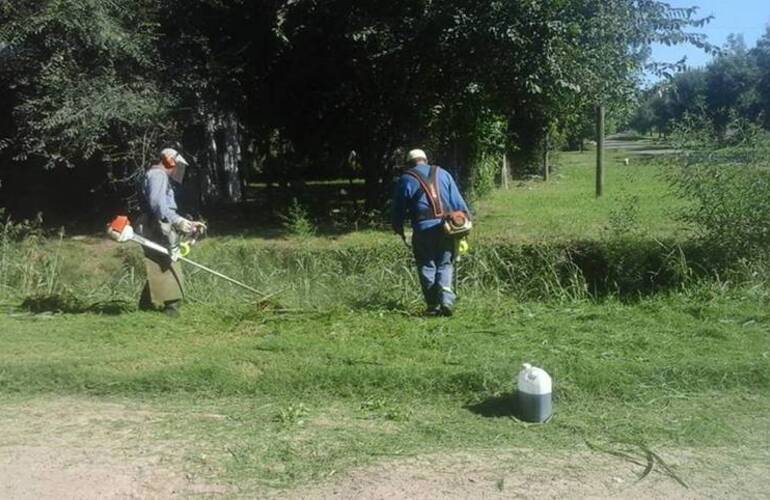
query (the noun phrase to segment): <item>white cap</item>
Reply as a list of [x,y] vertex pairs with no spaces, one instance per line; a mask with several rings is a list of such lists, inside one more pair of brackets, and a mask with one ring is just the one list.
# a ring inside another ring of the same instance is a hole
[[406,161],[409,162],[419,159],[425,159],[427,162],[427,156],[423,150],[419,149],[414,149],[409,151],[406,157]]

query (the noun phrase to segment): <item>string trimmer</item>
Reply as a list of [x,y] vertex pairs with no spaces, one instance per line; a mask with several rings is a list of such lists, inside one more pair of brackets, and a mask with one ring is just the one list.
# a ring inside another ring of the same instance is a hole
[[267,294],[205,266],[189,259],[182,253],[172,253],[169,249],[142,236],[135,233],[127,216],[117,216],[108,226],[107,231],[109,236],[114,240],[120,243],[132,241],[152,250],[187,263],[215,276],[258,295],[265,297]]

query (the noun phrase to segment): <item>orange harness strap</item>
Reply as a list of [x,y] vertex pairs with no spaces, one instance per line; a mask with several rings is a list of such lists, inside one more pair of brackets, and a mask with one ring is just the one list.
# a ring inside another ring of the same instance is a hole
[[443,217],[444,213],[438,186],[438,172],[439,168],[436,166],[430,166],[430,173],[426,183],[426,178],[414,169],[413,168],[404,173],[416,179],[427,196],[430,205],[433,213],[433,217],[436,218]]

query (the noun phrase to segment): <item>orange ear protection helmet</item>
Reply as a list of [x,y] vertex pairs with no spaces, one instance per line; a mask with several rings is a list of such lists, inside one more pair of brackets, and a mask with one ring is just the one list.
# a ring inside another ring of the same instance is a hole
[[163,152],[161,155],[161,162],[164,167],[169,170],[174,169],[176,165],[175,155],[170,154],[167,152]]

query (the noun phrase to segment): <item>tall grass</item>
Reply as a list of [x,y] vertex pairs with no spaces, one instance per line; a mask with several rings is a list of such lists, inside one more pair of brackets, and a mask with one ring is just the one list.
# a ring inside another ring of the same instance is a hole
[[[27,295],[37,293],[54,293],[58,286],[60,260],[59,247],[50,245],[51,240],[43,234],[40,220],[15,222],[0,209],[0,297],[14,295]],[[60,233],[57,241],[61,243],[64,235]]]
[[[632,298],[664,291],[681,290],[698,281],[715,278],[737,280],[750,276],[756,268],[743,261],[740,266],[715,266],[714,262],[736,264],[714,256],[712,249],[692,244],[643,240],[633,235],[600,240],[547,243],[518,243],[492,239],[473,241],[471,252],[457,264],[457,285],[460,296],[498,295],[520,299],[562,302],[599,299],[609,296]],[[351,246],[314,247],[310,245],[266,245],[239,238],[216,238],[201,242],[189,257],[270,295],[269,305],[280,308],[316,310],[332,308],[388,310],[409,312],[421,307],[422,301],[411,252],[397,241]],[[67,296],[83,307],[96,303],[117,301],[135,302],[144,280],[144,268],[140,247],[130,243],[121,246],[107,242],[84,243],[67,240],[60,234],[50,237],[35,233],[13,238],[10,232],[0,242],[4,251],[0,264],[0,299],[9,302],[35,297]],[[223,305],[259,303],[261,298],[184,263],[187,300]]]
[[[724,284],[747,280],[763,281],[767,261],[759,243],[735,259],[734,245],[715,245],[715,238],[734,243],[753,241],[740,235],[758,227],[756,242],[765,243],[768,233],[764,177],[744,175],[758,201],[746,202],[744,183],[710,183],[702,174],[686,177],[691,193],[714,194],[717,185],[728,186],[717,198],[720,203],[705,204],[703,196],[690,203],[669,191],[662,175],[671,165],[635,163],[630,169],[618,161],[626,153],[614,152],[609,156],[618,162],[607,172],[614,190],[601,201],[593,198],[593,169],[584,154],[566,154],[558,160],[564,165],[550,183],[526,183],[507,191],[497,191],[479,206],[478,229],[471,242],[472,252],[457,265],[459,296],[496,295],[519,299],[561,302],[602,299],[613,295],[625,299],[686,288],[704,280]],[[411,311],[422,305],[411,252],[397,241],[379,233],[356,232],[333,242],[316,235],[307,211],[296,202],[287,216],[288,241],[269,241],[252,238],[212,238],[197,245],[189,257],[257,288],[271,296],[268,306],[293,309],[347,308]],[[38,222],[15,223],[0,213],[0,301],[18,302],[28,297],[70,296],[87,305],[116,299],[134,303],[145,278],[140,248],[132,244],[119,245],[102,240],[72,241],[59,233],[45,235]],[[187,300],[225,305],[257,303],[260,298],[194,268],[186,267]],[[685,231],[672,213],[690,213]],[[709,228],[709,238],[691,238],[697,228]],[[741,224],[724,224],[724,214],[737,217]],[[713,214],[699,220],[692,214]]]

